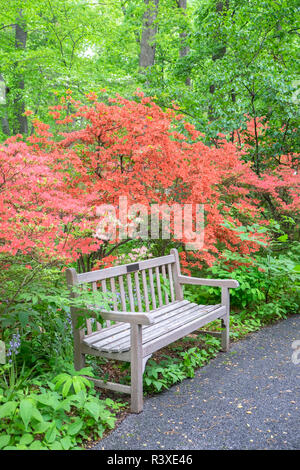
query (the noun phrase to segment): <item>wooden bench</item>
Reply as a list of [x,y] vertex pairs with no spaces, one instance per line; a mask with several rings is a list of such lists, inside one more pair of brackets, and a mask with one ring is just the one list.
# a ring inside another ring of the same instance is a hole
[[[229,317],[230,311],[229,288],[235,288],[240,284],[235,280],[203,279],[181,275],[177,249],[172,249],[170,255],[146,260],[140,262],[79,274],[73,268],[66,270],[68,287],[90,283],[94,291],[99,288],[104,292],[110,291],[113,295],[113,311],[100,310],[102,318],[106,320],[106,325],[95,324],[92,319],[94,314],[93,310],[85,328],[80,329],[76,328],[78,313],[76,307],[71,309],[74,338],[74,364],[77,371],[85,366],[85,354],[129,362],[131,366],[131,386],[114,383],[91,378],[97,386],[119,392],[131,394],[131,412],[140,413],[143,408],[143,374],[146,362],[154,352],[187,335],[214,320],[221,319],[223,330],[216,334],[221,336],[221,345],[223,352],[229,349]],[[182,285],[216,286],[221,288],[221,303],[216,305],[199,305],[184,299]],[[167,292],[165,285],[170,286]]]

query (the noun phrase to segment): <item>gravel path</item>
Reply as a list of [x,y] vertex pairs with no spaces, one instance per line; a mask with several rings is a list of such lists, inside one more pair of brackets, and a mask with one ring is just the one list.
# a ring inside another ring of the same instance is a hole
[[263,329],[232,345],[229,353],[221,353],[206,366],[197,370],[194,379],[187,379],[169,390],[145,400],[143,412],[138,415],[130,415],[108,436],[99,442],[94,449],[125,450],[143,450],[248,449],[300,449],[299,388],[300,366],[292,363],[292,342],[300,339],[300,316],[293,316],[272,326]]

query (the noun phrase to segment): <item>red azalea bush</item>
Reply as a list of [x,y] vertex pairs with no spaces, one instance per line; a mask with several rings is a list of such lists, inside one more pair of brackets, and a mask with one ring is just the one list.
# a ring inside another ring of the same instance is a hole
[[[80,258],[87,254],[98,253],[98,259],[106,255],[102,241],[95,237],[97,220],[96,207],[102,204],[118,205],[119,196],[126,196],[129,204],[142,204],[148,207],[153,203],[165,204],[203,204],[205,211],[204,247],[193,254],[193,263],[197,265],[203,261],[211,266],[224,247],[242,254],[251,254],[259,249],[260,233],[253,233],[253,239],[243,242],[236,232],[225,226],[224,221],[236,227],[247,224],[268,224],[263,210],[272,204],[272,210],[282,213],[299,213],[299,177],[293,165],[294,160],[287,156],[283,164],[257,175],[249,164],[241,159],[245,150],[238,150],[236,144],[221,138],[218,148],[205,146],[198,131],[172,110],[164,111],[149,99],[138,93],[139,99],[130,101],[118,96],[107,103],[98,100],[95,94],[87,95],[92,104],[86,105],[73,100],[70,93],[61,105],[53,107],[50,112],[58,128],[62,127],[64,132],[54,132],[62,137],[57,141],[47,124],[34,120],[35,133],[24,142],[17,135],[0,146],[0,252],[13,255],[17,253],[29,254],[37,260],[55,259],[66,262]],[[191,257],[185,253],[182,255],[183,263],[191,262]],[[71,125],[80,129],[67,131],[65,127]]]

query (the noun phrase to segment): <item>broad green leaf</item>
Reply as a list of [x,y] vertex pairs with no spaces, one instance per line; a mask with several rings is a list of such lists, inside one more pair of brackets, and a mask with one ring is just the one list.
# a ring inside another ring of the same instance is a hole
[[56,438],[58,433],[55,423],[53,423],[51,427],[48,430],[45,435],[45,438],[48,443],[50,443],[54,442]]
[[62,444],[58,441],[53,442],[49,447],[52,450],[63,450]]
[[78,434],[78,433],[81,429],[83,425],[83,421],[79,418],[77,418],[73,423],[68,426],[68,434],[73,435]]
[[0,435],[0,449],[1,449],[9,444],[10,440],[11,437],[8,435]]
[[17,402],[11,401],[9,401],[4,404],[0,406],[0,418],[10,417],[15,411],[15,410],[17,406]]
[[49,428],[51,425],[51,423],[50,422],[42,421],[44,422],[40,422],[35,425],[33,431],[34,434],[42,434],[46,432]]
[[22,435],[22,436],[19,443],[22,445],[27,445],[31,443],[34,439],[34,437],[30,434],[29,433]]
[[25,426],[26,431],[28,429],[28,425],[32,418],[34,414],[34,406],[31,400],[27,399],[23,399],[20,403],[20,415]]
[[82,377],[78,376],[74,376],[72,381],[75,393],[79,393],[81,391],[79,390],[85,389],[85,385],[82,380]]
[[60,402],[57,397],[53,395],[53,392],[51,393],[52,392],[43,394],[37,396],[37,401],[45,405],[49,406],[55,410],[57,410],[60,406]]
[[46,447],[42,445],[41,441],[37,440],[36,440],[32,442],[29,447],[30,450],[47,450],[47,448]]
[[105,410],[104,409],[104,407],[93,401],[89,402],[87,402],[84,407],[85,409],[90,415],[92,417],[97,421],[98,421],[101,411]]
[[72,446],[73,445],[71,440],[69,436],[65,436],[65,437],[61,439],[61,442],[60,440],[62,446],[64,450],[69,450]]

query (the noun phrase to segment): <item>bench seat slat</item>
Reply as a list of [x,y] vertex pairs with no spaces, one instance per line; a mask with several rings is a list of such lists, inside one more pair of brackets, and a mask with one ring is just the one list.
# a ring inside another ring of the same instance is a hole
[[[155,318],[156,323],[161,324],[165,319],[169,320],[171,316],[181,315],[185,310],[189,310],[190,308],[189,302],[185,301],[185,302],[182,306],[180,301],[180,303],[176,305],[168,305],[168,308],[161,309],[153,313],[153,310],[150,315]],[[114,330],[103,339],[101,334],[96,341],[95,337],[92,342],[92,346],[96,348],[103,348],[108,345],[110,347],[121,341],[125,338],[128,338],[128,331],[126,330],[130,328],[128,325],[128,328],[124,329],[118,331]],[[147,328],[143,328],[144,334],[147,330]]]
[[223,317],[226,313],[226,306],[220,306],[220,307],[205,314],[201,316],[197,316],[194,320],[190,322],[180,326],[172,331],[165,334],[143,345],[143,353],[144,357],[149,355],[156,351],[173,342],[183,337],[200,328],[206,324],[218,318]]
[[[158,309],[154,314],[157,313],[156,321],[154,324],[143,326],[143,348],[158,338],[169,334],[178,329],[182,328],[200,318],[220,310],[220,305],[216,305],[200,306],[196,304],[185,301],[181,302],[176,302],[168,305],[169,308]],[[127,323],[123,325],[117,325],[103,330],[96,335],[86,336],[82,342],[88,346],[103,352],[124,352],[130,350],[130,327]],[[160,313],[161,309],[165,313]],[[221,311],[219,316],[223,315]]]
[[[166,318],[164,318],[163,322],[150,326],[146,332],[143,331],[143,345],[155,339],[184,325],[189,323],[194,320],[202,316],[207,314],[211,311],[216,310],[216,307],[212,307],[210,311],[206,309],[200,309],[198,305],[194,304],[189,310],[185,311],[183,315],[179,315],[179,318],[174,319],[171,311]],[[128,336],[125,336],[122,340],[112,343],[100,348],[107,352],[119,352],[128,351],[130,348],[130,340]]]
[[[90,346],[94,343],[104,339],[113,335],[115,335],[128,329],[130,329],[130,325],[127,323],[118,323],[107,328],[101,329],[101,333],[98,331],[92,333],[91,335],[85,336],[84,341],[86,345]],[[173,303],[175,304],[165,306],[155,312],[151,311],[150,314],[157,317],[173,309],[177,311],[177,309],[189,303],[186,299],[183,301],[177,301]]]
[[[127,323],[119,323],[106,328],[102,329],[101,333],[95,332],[88,336],[84,337],[84,343],[89,346],[93,343],[99,341],[99,338],[103,339],[116,334],[130,328],[130,325]],[[176,309],[184,305],[190,303],[186,300],[176,302],[172,305],[165,306],[155,312],[152,311],[148,313],[152,313],[155,317],[161,315],[172,309]]]

